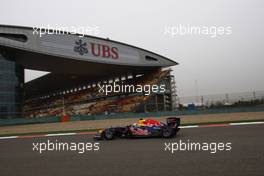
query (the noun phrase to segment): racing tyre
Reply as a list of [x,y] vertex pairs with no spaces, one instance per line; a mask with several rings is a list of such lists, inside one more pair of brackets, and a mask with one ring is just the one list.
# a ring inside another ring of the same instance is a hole
[[166,138],[170,138],[174,136],[174,130],[171,128],[167,127],[163,129],[162,133],[162,137]]
[[114,135],[113,130],[110,129],[106,129],[104,133],[104,137],[106,140],[110,140],[114,139]]

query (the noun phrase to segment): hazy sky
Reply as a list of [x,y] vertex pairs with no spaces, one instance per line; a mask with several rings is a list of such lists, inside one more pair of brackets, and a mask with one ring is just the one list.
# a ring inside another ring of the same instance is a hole
[[[105,37],[137,46],[158,53],[174,60],[181,64],[173,68],[177,83],[178,90],[180,96],[196,95],[196,86],[201,94],[208,94],[238,92],[258,90],[264,90],[264,1],[260,0],[205,0],[201,1],[193,0],[186,0],[182,1],[172,0],[133,0],[129,1],[125,0],[92,0],[94,1],[84,0],[80,1],[74,0],[46,0],[44,1],[32,0],[23,1],[19,0],[1,0],[0,13],[0,23],[3,24],[29,26],[44,26],[48,24],[52,25],[73,26],[98,26],[100,32],[99,37]],[[180,26],[178,25],[207,27],[214,26],[231,27],[232,33],[229,35],[223,35],[212,38],[210,35],[176,35],[173,37],[165,33],[165,28],[169,26]],[[27,72],[26,77],[27,80],[34,78],[40,74],[33,72]],[[197,86],[194,85],[197,79]]]

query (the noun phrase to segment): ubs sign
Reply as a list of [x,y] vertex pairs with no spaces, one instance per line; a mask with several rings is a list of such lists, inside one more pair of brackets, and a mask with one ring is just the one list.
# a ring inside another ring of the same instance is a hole
[[118,49],[117,47],[111,47],[105,44],[91,43],[93,42],[88,43],[84,42],[80,39],[79,40],[75,42],[74,51],[75,52],[79,53],[81,55],[88,54],[86,53],[91,53],[93,56],[98,57],[108,58],[117,59],[119,58]]

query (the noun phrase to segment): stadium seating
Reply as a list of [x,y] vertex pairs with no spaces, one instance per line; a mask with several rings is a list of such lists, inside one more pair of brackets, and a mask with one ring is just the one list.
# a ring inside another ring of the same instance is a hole
[[[47,98],[35,98],[30,100],[26,100],[23,108],[24,116],[32,118],[36,117],[57,116],[61,116],[63,112],[69,115],[90,115],[103,113],[107,114],[112,112],[116,113],[123,112],[132,112],[136,111],[137,107],[148,100],[150,96],[144,96],[143,94],[131,93],[126,94],[112,93],[108,94],[107,96],[99,92],[99,88],[96,86],[73,92],[61,95],[52,96]],[[158,84],[171,72],[168,70],[162,71],[158,70],[150,74],[146,74],[138,78],[124,80],[122,84],[127,84],[142,85],[153,85]]]

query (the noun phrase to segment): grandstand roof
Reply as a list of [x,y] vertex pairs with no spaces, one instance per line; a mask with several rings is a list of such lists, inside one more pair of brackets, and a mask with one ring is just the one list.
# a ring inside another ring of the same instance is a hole
[[[6,55],[9,59],[14,60],[28,69],[38,70],[51,72],[52,73],[32,81],[26,84],[26,88],[30,93],[37,92],[50,91],[59,87],[67,87],[87,80],[91,82],[97,80],[115,76],[131,74],[144,73],[159,68],[177,65],[178,63],[158,54],[133,46],[123,43],[107,39],[86,35],[83,37],[77,34],[61,34],[62,31],[59,31],[55,34],[47,34],[40,36],[39,33],[44,31],[39,29],[38,34],[35,34],[37,28],[14,26],[0,25],[0,50],[2,54]],[[52,84],[52,88],[48,86]]]

